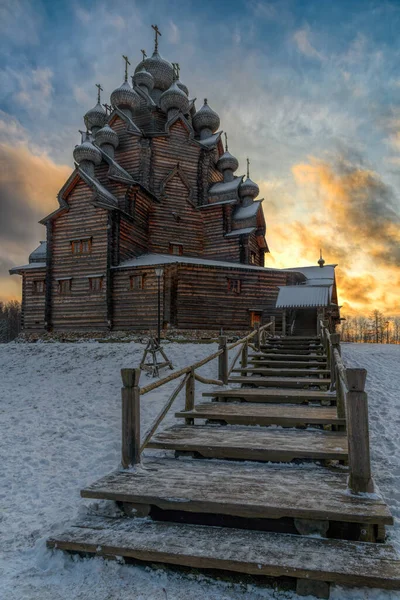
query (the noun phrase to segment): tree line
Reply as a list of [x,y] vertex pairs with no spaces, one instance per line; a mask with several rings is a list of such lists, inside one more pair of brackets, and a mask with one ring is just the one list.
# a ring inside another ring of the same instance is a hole
[[0,301],[0,343],[6,343],[11,341],[17,337],[21,330],[21,303],[15,300],[4,303]]
[[339,330],[342,342],[375,343],[383,343],[400,344],[400,317],[387,317],[380,310],[375,310],[368,316],[364,316],[348,317],[342,321]]

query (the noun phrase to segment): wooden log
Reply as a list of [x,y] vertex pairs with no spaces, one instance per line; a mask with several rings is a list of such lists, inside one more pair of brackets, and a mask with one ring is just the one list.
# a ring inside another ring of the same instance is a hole
[[276,320],[275,316],[272,316],[270,320],[271,322],[271,333],[273,337],[275,334],[275,330]]
[[330,349],[330,361],[328,364],[330,369],[331,385],[331,390],[333,390],[336,384],[336,380],[335,378],[336,374],[336,370],[335,366],[336,364],[335,353],[335,349],[337,350],[340,356],[340,334],[331,334],[330,337],[331,346]]
[[284,310],[282,314],[282,335],[285,336],[286,336],[286,310]]
[[258,322],[256,322],[254,326],[255,328],[256,333],[255,338],[255,345],[258,351],[260,350],[261,346],[260,324],[259,322]]
[[219,350],[223,352],[219,355],[218,368],[218,377],[223,383],[225,386],[228,382],[228,375],[229,371],[228,362],[228,357],[227,336],[219,336]]
[[140,463],[140,388],[139,390],[140,369],[121,369],[121,373],[123,384],[121,391],[122,401],[122,468],[128,468],[134,466]]
[[[246,340],[243,345],[241,352],[241,365],[242,369],[247,369],[248,363],[248,341]],[[242,376],[246,376],[247,372],[248,371],[242,371],[241,374]]]
[[371,473],[368,416],[368,400],[367,395],[364,390],[367,372],[365,369],[346,369],[346,373],[349,390],[346,395],[347,429],[348,433],[349,475],[349,487],[351,491],[355,493],[364,492],[373,492],[373,484]]
[[[195,373],[193,368],[189,371],[186,382],[185,395],[185,411],[191,411],[194,409],[195,399]],[[187,418],[184,422],[188,425],[194,425],[194,418]]]

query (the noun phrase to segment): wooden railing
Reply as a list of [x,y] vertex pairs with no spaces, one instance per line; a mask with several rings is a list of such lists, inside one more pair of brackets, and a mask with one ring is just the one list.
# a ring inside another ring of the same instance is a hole
[[338,418],[346,418],[347,430],[349,470],[349,479],[348,484],[351,491],[356,493],[363,492],[373,492],[373,483],[371,473],[368,414],[368,399],[365,389],[365,385],[367,373],[366,369],[352,368],[346,368],[341,357],[340,342],[340,335],[329,332],[328,327],[329,323],[325,320],[321,320],[318,325],[321,339],[327,357],[328,367],[331,373],[331,390],[336,392]]
[[[123,387],[121,391],[122,399],[122,468],[128,468],[140,463],[141,454],[165,417],[180,392],[185,386],[185,411],[193,411],[195,404],[195,385],[196,381],[203,384],[224,386],[228,383],[228,379],[238,360],[241,356],[241,368],[246,369],[248,362],[248,350],[249,346],[258,351],[265,342],[268,330],[270,335],[275,335],[275,317],[271,317],[270,322],[262,326],[258,323],[251,333],[228,346],[226,336],[220,336],[218,351],[195,363],[179,370],[165,377],[146,386],[139,387],[140,369],[121,369]],[[182,377],[182,379],[174,390],[151,426],[144,435],[143,441],[141,441],[140,420],[140,397],[168,383]],[[205,378],[195,371],[201,367],[218,357],[218,379]],[[229,351],[239,347],[230,365],[229,364]],[[188,418],[185,423],[193,425],[193,420]],[[254,344],[250,343],[254,338]]]

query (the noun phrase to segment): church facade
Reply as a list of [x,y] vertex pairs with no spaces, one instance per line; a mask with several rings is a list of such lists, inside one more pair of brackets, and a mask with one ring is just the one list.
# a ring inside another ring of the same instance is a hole
[[75,168],[58,194],[59,207],[40,222],[46,227],[46,240],[31,254],[28,264],[11,269],[10,273],[22,275],[23,327],[25,331],[98,330],[153,330],[157,322],[158,288],[160,284],[162,322],[164,327],[196,329],[244,329],[274,313],[280,320],[283,311],[275,307],[280,288],[306,283],[306,276],[301,271],[264,268],[264,255],[269,251],[265,237],[266,227],[258,186],[249,176],[237,175],[238,162],[224,143],[219,116],[206,101],[197,111],[186,86],[179,80],[179,66],[165,60],[158,54],[158,29],[154,54],[142,60],[136,67],[131,84],[128,80],[128,60],[126,56],[124,82],[111,94],[110,105],[101,103],[99,85],[97,104],[84,115],[86,130],[73,152]]

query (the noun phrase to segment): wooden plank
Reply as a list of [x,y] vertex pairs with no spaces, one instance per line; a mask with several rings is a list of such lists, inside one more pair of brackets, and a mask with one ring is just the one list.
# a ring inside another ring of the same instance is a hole
[[255,402],[290,403],[306,403],[312,401],[327,401],[336,402],[336,394],[327,391],[319,390],[305,390],[287,389],[267,388],[263,389],[249,388],[232,388],[230,389],[222,389],[209,392],[203,392],[202,397],[211,397],[225,399],[232,399],[236,400],[241,399],[245,401]]
[[305,405],[297,406],[284,404],[236,403],[207,402],[202,404],[196,405],[194,410],[190,411],[183,410],[174,414],[178,418],[207,419],[225,421],[230,424],[253,425],[277,425],[289,427],[304,424],[338,425],[345,426],[346,422],[345,418],[338,419],[336,407],[310,406]]
[[180,524],[133,519],[92,518],[76,527],[71,527],[48,540],[47,547],[104,556],[123,556],[143,561],[187,566],[195,568],[220,569],[243,573],[276,577],[285,576],[354,585],[393,589],[400,589],[400,560],[393,547],[385,544],[361,543],[329,539],[319,539],[293,535],[269,533],[199,525]]
[[247,373],[254,373],[262,375],[271,376],[294,376],[301,377],[305,376],[330,375],[330,369],[300,369],[276,368],[254,367],[248,367],[243,369],[233,369],[232,372],[235,373],[239,372],[240,373],[246,372]]
[[318,367],[323,368],[327,365],[326,361],[291,361],[277,360],[277,361],[269,359],[259,359],[249,358],[249,362],[250,362],[255,366],[269,368],[276,368],[281,367],[289,369],[290,368],[295,368],[310,369]]
[[[273,348],[265,347],[261,349],[262,353],[263,351],[270,354],[285,354],[283,355],[290,354],[288,355],[294,354],[303,356],[307,356],[312,353],[317,354],[318,349],[311,348],[307,349],[281,348]],[[321,355],[323,350],[321,349]]]
[[185,452],[197,452],[205,457],[222,458],[234,458],[244,460],[270,461],[287,462],[295,459],[336,460],[347,460],[347,439],[346,434],[339,432],[330,432],[315,430],[286,430],[263,428],[251,430],[250,436],[248,427],[236,427],[224,426],[216,427],[176,425],[155,435],[149,443],[147,448],[159,448]]
[[224,461],[180,461],[168,458],[145,461],[143,469],[139,472],[116,471],[97,481],[80,492],[83,498],[105,499],[123,502],[152,505],[163,509],[205,513],[224,514],[252,518],[278,518],[287,517],[333,521],[343,521],[356,523],[393,524],[393,519],[387,506],[379,494],[368,497],[349,494],[347,490],[347,472],[323,469],[285,468],[269,465],[235,463]]
[[329,378],[306,378],[284,377],[251,377],[245,376],[243,377],[239,376],[237,377],[231,377],[227,382],[231,384],[242,384],[267,387],[281,387],[302,388],[308,386],[329,386],[331,381]]
[[273,360],[284,360],[291,361],[289,360],[304,361],[319,361],[326,362],[327,360],[325,355],[321,354],[320,355],[314,354],[303,355],[299,354],[292,354],[272,353],[266,352],[268,353],[259,353],[253,354],[248,358],[252,359]]

